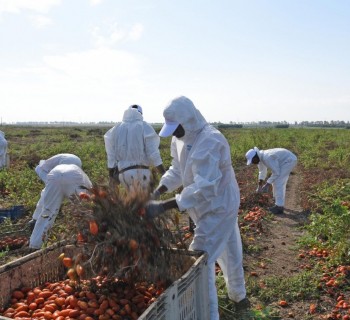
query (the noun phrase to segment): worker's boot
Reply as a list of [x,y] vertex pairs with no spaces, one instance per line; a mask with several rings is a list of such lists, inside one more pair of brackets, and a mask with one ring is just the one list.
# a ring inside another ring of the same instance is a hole
[[250,309],[251,305],[249,300],[246,296],[245,298],[238,302],[234,302],[234,307],[236,312],[240,312],[245,311],[249,309]]
[[284,212],[284,207],[282,206],[278,206],[276,205],[270,208],[269,209],[270,212],[274,214],[283,214]]
[[36,222],[36,221],[37,220],[33,219],[31,220],[27,223],[26,228],[27,228],[32,232],[35,226]]

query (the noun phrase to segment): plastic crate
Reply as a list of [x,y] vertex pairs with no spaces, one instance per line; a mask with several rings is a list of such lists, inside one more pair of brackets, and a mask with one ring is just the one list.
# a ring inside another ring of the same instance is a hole
[[157,299],[138,319],[141,320],[210,320],[208,288],[208,279],[207,254],[203,253],[195,262],[185,274],[177,280],[161,295]]
[[0,209],[0,223],[4,221],[6,219],[4,218],[9,218],[13,220],[19,218],[25,213],[25,209],[23,205],[17,205],[7,209]]
[[[191,266],[185,273],[160,295],[156,301],[148,307],[138,319],[145,320],[209,320],[208,274],[206,253],[194,254],[184,256],[191,262]],[[63,245],[59,243],[48,248],[32,253],[13,262],[4,265],[0,267],[0,308],[5,307],[8,303],[12,291],[23,286],[30,287],[34,287],[48,281],[51,282],[62,280],[65,276],[66,270],[57,258],[59,254],[63,252],[69,256],[74,255],[79,248],[73,245]],[[5,317],[0,317],[0,319],[10,319]],[[195,259],[192,265],[193,256]]]

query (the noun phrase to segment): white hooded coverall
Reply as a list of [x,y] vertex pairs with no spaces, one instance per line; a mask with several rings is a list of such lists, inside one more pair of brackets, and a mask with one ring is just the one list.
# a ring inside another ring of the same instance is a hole
[[54,167],[48,174],[44,193],[43,194],[43,199],[38,201],[43,201],[43,205],[42,210],[39,215],[30,239],[29,248],[40,249],[42,244],[46,239],[49,231],[53,225],[64,198],[68,198],[74,194],[78,194],[79,192],[86,191],[83,187],[88,188],[92,188],[92,183],[88,177],[80,167],[74,164],[61,164]]
[[164,109],[163,116],[170,122],[176,122],[182,125],[185,131],[184,137],[180,138],[173,137],[171,144],[172,165],[161,179],[160,184],[166,186],[169,192],[175,191],[178,187],[183,186],[182,192],[176,195],[176,201],[180,211],[186,210],[195,223],[194,237],[190,246],[190,250],[200,250],[208,252],[210,316],[211,320],[219,319],[217,292],[215,282],[215,262],[217,261],[222,269],[228,292],[229,298],[238,302],[246,297],[246,293],[242,257],[242,245],[237,218],[240,201],[239,189],[232,164],[229,144],[223,135],[206,121],[190,100],[184,96],[175,99]]
[[[51,170],[55,167],[60,164],[74,164],[81,168],[82,164],[81,159],[77,156],[73,154],[65,153],[61,153],[63,154],[58,154],[53,156],[46,160],[40,160],[39,165],[36,166],[35,171],[41,180],[46,184],[47,176]],[[36,206],[36,209],[33,214],[32,219],[37,220],[43,209],[43,204],[45,188],[41,192],[40,198]]]
[[[128,108],[124,113],[122,122],[118,123],[112,128],[105,133],[104,138],[107,157],[107,165],[109,169],[118,167],[119,172],[125,171],[119,174],[119,179],[122,185],[128,188],[132,188],[136,185],[144,189],[149,187],[151,173],[149,166],[157,167],[162,164],[162,161],[159,149],[160,139],[152,126],[143,120],[142,114],[134,108]],[[139,168],[124,170],[134,166],[143,166],[146,168]]]
[[8,143],[6,139],[5,138],[5,133],[1,131],[0,132],[0,168],[6,167],[7,165],[7,159]]
[[275,204],[282,207],[285,205],[285,201],[286,187],[289,176],[291,172],[297,163],[297,158],[295,154],[288,150],[283,148],[277,148],[265,150],[260,150],[255,147],[254,149],[257,153],[260,160],[258,164],[259,175],[258,178],[260,180],[265,180],[267,175],[267,169],[270,169],[272,171],[272,175],[268,178],[267,183],[272,184],[273,188],[273,193],[275,200]]

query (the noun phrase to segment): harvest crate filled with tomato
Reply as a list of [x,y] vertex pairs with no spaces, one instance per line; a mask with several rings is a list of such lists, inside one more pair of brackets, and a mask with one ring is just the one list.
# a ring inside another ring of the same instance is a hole
[[[148,220],[144,215],[144,208],[149,196],[145,193],[132,194],[120,189],[101,186],[94,186],[91,190],[87,190],[75,199],[74,222],[71,227],[71,237],[66,241],[70,244],[58,244],[31,254],[0,268],[0,315],[9,318],[36,319],[101,319],[168,319],[176,319],[182,311],[186,310],[184,319],[198,318],[205,319],[208,313],[206,254],[192,253],[184,249],[177,249],[175,245],[183,245],[183,234],[169,228],[177,219],[171,216]],[[186,294],[186,299],[180,297]]]

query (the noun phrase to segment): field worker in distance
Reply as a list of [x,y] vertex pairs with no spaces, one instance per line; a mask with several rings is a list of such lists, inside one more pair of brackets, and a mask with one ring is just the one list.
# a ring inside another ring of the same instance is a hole
[[2,131],[0,131],[0,169],[5,167],[9,164],[7,162],[8,148],[8,143],[6,139],[5,138],[5,133]]
[[[283,148],[277,148],[265,150],[260,150],[256,147],[255,147],[246,153],[247,165],[254,164],[258,164],[259,176],[258,174],[259,183],[257,192],[270,192],[272,187],[275,200],[275,205],[269,209],[270,212],[276,214],[283,214],[284,210],[286,189],[288,179],[291,172],[297,163],[297,156],[288,150]],[[268,168],[272,171],[272,173],[265,183]]]
[[[81,159],[77,156],[73,154],[67,153],[58,154],[53,156],[46,160],[40,160],[39,164],[36,166],[35,171],[38,176],[44,183],[46,185],[48,173],[55,167],[60,164],[74,164],[81,168],[82,168],[82,164]],[[45,188],[44,188],[41,193],[40,199],[36,206],[36,209],[33,214],[32,219],[28,223],[29,228],[33,229],[36,222],[43,209],[43,205]]]
[[81,192],[86,192],[86,188],[90,189],[92,185],[91,181],[82,169],[77,164],[59,164],[52,169],[47,175],[45,189],[39,202],[42,202],[42,210],[37,216],[37,220],[30,238],[29,247],[33,249],[40,249],[43,243],[47,238],[49,230],[51,229],[59,212],[63,200]]
[[105,148],[107,155],[107,163],[111,185],[120,183],[129,190],[136,188],[149,189],[151,180],[151,173],[150,166],[156,167],[160,174],[163,174],[165,171],[159,149],[160,139],[152,126],[143,120],[142,108],[138,105],[131,105],[124,113],[122,121],[118,123],[104,134]]
[[172,136],[171,147],[172,164],[168,171],[163,175],[155,192],[161,194],[165,192],[172,192],[183,186],[182,191],[174,197],[164,201],[150,200],[146,206],[146,218],[153,218],[173,208],[183,211],[187,210],[195,225],[193,241],[190,245],[190,249],[208,252],[208,283],[210,307],[210,320],[219,320],[217,291],[216,287],[215,265],[217,261],[223,272],[229,297],[234,303],[237,310],[249,308],[250,304],[246,296],[242,254],[242,243],[237,218],[240,201],[240,194],[231,160],[230,146],[224,136],[215,128],[208,123],[190,99],[181,96],[172,100],[163,112],[165,123],[159,134],[162,137]]

